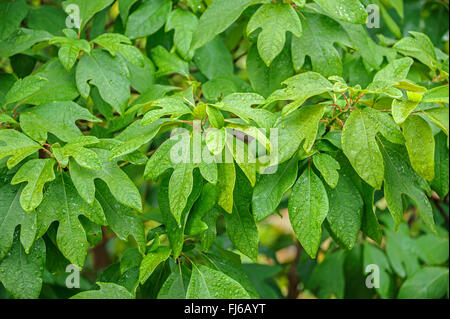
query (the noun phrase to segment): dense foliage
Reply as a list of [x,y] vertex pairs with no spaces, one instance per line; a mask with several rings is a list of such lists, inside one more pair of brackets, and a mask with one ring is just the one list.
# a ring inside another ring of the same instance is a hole
[[[448,24],[448,1],[412,0],[116,0],[0,0],[0,298],[302,298],[314,296],[321,298],[448,298],[449,87]],[[379,267],[380,284],[373,289],[366,286],[367,265]],[[79,267],[81,271],[80,287],[67,287]]]

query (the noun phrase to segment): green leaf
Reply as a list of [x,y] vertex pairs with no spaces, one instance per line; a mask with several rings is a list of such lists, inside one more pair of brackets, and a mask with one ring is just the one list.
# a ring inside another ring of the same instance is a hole
[[438,194],[440,198],[444,198],[449,192],[449,155],[447,145],[447,138],[445,134],[441,132],[435,136],[436,150],[434,159],[435,167],[435,177],[431,184],[432,189]]
[[265,2],[262,0],[215,0],[203,14],[200,19],[197,28],[194,33],[191,48],[192,50],[196,50],[211,41],[214,37],[227,29],[231,24],[237,20],[245,9],[251,5],[258,3]]
[[39,68],[37,72],[34,75],[48,80],[39,90],[29,95],[20,103],[25,104],[32,104],[37,105],[49,103],[56,101],[71,101],[79,96],[74,77],[75,71],[68,72],[63,66],[58,59],[54,58]]
[[101,163],[96,153],[84,146],[96,144],[100,141],[96,137],[92,136],[81,136],[74,139],[62,147],[55,143],[52,147],[53,153],[55,157],[62,167],[66,167],[69,163],[69,158],[73,157],[78,164],[82,167],[90,169],[101,169]]
[[145,169],[144,176],[146,180],[154,180],[164,173],[167,169],[175,167],[173,162],[172,164],[171,156],[171,152],[175,146],[180,142],[175,139],[169,139],[163,143],[150,158],[147,163]]
[[181,219],[183,211],[186,206],[188,199],[193,187],[193,172],[194,166],[191,164],[178,164],[175,168],[170,178],[169,185],[169,196],[170,210],[178,224],[181,224]]
[[15,103],[23,100],[29,97],[33,94],[37,92],[44,87],[45,83],[49,80],[40,76],[35,75],[31,75],[26,77],[22,79],[18,79],[11,88],[6,95],[5,104]]
[[43,239],[37,240],[31,248],[27,255],[21,245],[17,236],[14,241],[14,243],[7,257],[0,261],[0,281],[3,285],[14,298],[21,299],[35,299],[39,297],[42,288],[44,267],[46,258],[46,249]]
[[289,218],[293,229],[302,246],[311,258],[315,258],[320,244],[322,232],[322,224],[327,216],[329,209],[329,204],[326,190],[321,180],[315,174],[309,166],[299,178],[294,186],[289,202]]
[[7,39],[0,41],[0,56],[5,57],[9,57],[21,52],[25,51],[31,47],[35,44],[39,42],[46,41],[52,38],[54,36],[46,31],[40,30],[36,30],[21,28],[12,33]]
[[[379,249],[376,246],[366,243],[364,245],[364,255],[363,266],[366,270],[368,265],[377,265],[379,270],[379,287],[375,286],[376,290],[382,298],[393,298],[394,288],[395,290],[395,284],[394,279],[392,275],[392,271],[388,260],[384,253]],[[366,276],[371,275],[370,271],[369,273],[365,273]],[[377,275],[376,273],[373,273],[373,277]]]
[[61,46],[58,52],[58,56],[60,61],[67,71],[70,71],[74,65],[81,51],[90,52],[91,48],[89,44],[86,40],[82,39],[78,39],[76,32],[70,29],[62,30],[67,37],[55,37],[50,40],[48,44],[53,44],[57,43]]
[[364,111],[365,113],[377,126],[378,131],[387,139],[391,142],[397,144],[405,144],[405,139],[399,125],[397,125],[393,119],[388,113],[382,112],[372,108],[365,108]]
[[41,144],[43,144],[47,141],[48,133],[51,133],[64,142],[68,142],[82,136],[82,133],[75,122],[79,120],[84,120],[92,122],[101,122],[101,120],[91,114],[88,110],[73,102],[69,101],[57,102],[41,105],[28,109],[21,114],[20,123],[22,130],[28,135]]
[[90,85],[96,86],[103,100],[112,106],[117,112],[122,113],[128,104],[130,96],[130,83],[128,78],[129,72],[125,63],[120,57],[113,57],[105,51],[96,49],[91,51],[90,55],[83,55],[77,66],[76,73],[76,83],[79,91],[86,100],[90,93]]
[[278,130],[278,159],[280,163],[282,163],[291,158],[299,148],[304,140],[303,149],[308,153],[311,151],[317,136],[319,121],[323,116],[325,111],[325,105],[307,105],[287,116],[278,120],[277,124],[275,126]]
[[172,251],[169,247],[164,246],[160,246],[155,250],[148,253],[141,262],[139,280],[141,284],[145,283],[158,265],[169,258]]
[[434,163],[435,145],[434,136],[431,128],[427,121],[418,115],[411,115],[405,121],[402,126],[406,142],[406,146],[413,169],[423,177],[431,182],[434,178],[435,163]]
[[77,5],[79,10],[80,17],[81,23],[80,28],[83,29],[86,24],[96,13],[101,11],[107,7],[112,4],[113,0],[100,0],[96,1],[84,0],[69,0],[62,2],[62,7],[66,12],[68,5]]
[[249,50],[247,58],[247,70],[250,82],[255,91],[267,98],[269,96],[276,90],[281,89],[281,83],[288,78],[292,76],[294,72],[288,47],[286,46],[281,52],[273,61],[268,68],[259,55],[256,45],[252,45]]
[[418,251],[421,259],[428,265],[441,265],[447,262],[449,258],[449,241],[448,237],[446,238],[439,237],[429,234],[418,237],[416,243],[418,247]]
[[284,194],[293,186],[296,180],[298,172],[298,162],[295,158],[290,161],[280,165],[274,174],[267,174],[261,175],[257,182],[253,192],[252,201],[252,207],[254,216],[256,221],[261,221],[275,211],[280,203]]
[[9,2],[10,1],[0,3],[0,20],[3,22],[0,26],[0,39],[2,40],[6,39],[15,31],[19,28],[21,22],[26,16],[28,11],[28,7],[25,0],[20,0]]
[[119,53],[125,57],[128,61],[137,66],[142,67],[144,66],[144,58],[142,54],[137,47],[133,46],[131,40],[125,36],[121,34],[115,33],[104,33],[91,41],[101,46],[107,50],[112,56],[116,56],[117,53]]
[[225,141],[228,151],[232,154],[235,161],[244,173],[249,181],[252,187],[256,184],[256,160],[255,156],[249,148],[247,144],[243,141],[237,138],[229,133],[226,133]]
[[198,170],[194,170],[194,176],[193,189],[188,199],[188,201],[180,219],[181,221],[181,225],[176,221],[170,210],[169,193],[169,186],[170,176],[169,174],[165,175],[158,189],[158,201],[164,225],[165,225],[170,244],[173,252],[173,258],[175,259],[179,257],[183,248],[184,242],[184,235],[187,218],[192,207],[202,192],[203,185],[202,178]]
[[22,208],[20,204],[19,199],[23,189],[23,187],[13,186],[8,183],[0,187],[0,192],[1,196],[0,199],[0,260],[2,260],[7,254],[13,244],[14,232],[17,226],[21,224],[20,241],[26,253],[29,253],[36,236],[37,227],[36,224],[36,213],[26,213]]
[[433,43],[431,41],[428,36],[422,33],[413,31],[408,32],[414,37],[406,37],[397,42],[394,47],[397,51],[404,55],[413,57],[429,67],[430,69],[435,70],[438,66],[436,54]]
[[376,142],[375,138],[378,131],[378,125],[369,116],[367,111],[357,109],[353,111],[345,124],[342,136],[342,141],[343,151],[358,174],[363,180],[376,189],[380,189],[383,181],[384,168],[382,155]]
[[157,46],[151,50],[151,55],[153,60],[157,66],[158,70],[155,77],[160,77],[168,75],[174,73],[178,73],[186,77],[190,76],[189,75],[189,64],[180,58],[174,53],[169,52],[162,46]]
[[148,143],[157,135],[160,130],[162,125],[168,121],[166,120],[158,120],[148,125],[143,126],[141,120],[137,120],[130,125],[115,138],[122,143],[114,147],[111,151],[111,159],[117,158],[121,156],[129,154],[137,150],[142,146]]
[[222,207],[225,211],[231,214],[233,210],[233,200],[236,177],[236,174],[234,162],[232,163],[218,163],[218,179],[217,186],[219,191],[218,200],[218,205]]
[[25,135],[15,130],[0,130],[0,159],[5,157],[9,157],[7,163],[7,167],[11,169],[27,157],[35,153],[40,149],[40,145],[30,139]]
[[83,199],[91,204],[94,202],[95,194],[95,189],[94,180],[98,178],[103,180],[108,186],[113,196],[122,204],[142,212],[142,200],[139,191],[133,181],[121,169],[117,164],[117,160],[110,161],[110,151],[97,148],[90,149],[95,152],[100,160],[102,168],[98,170],[87,169],[82,167],[71,158],[69,162],[70,173],[75,186]]
[[174,30],[174,44],[180,54],[184,57],[188,57],[193,34],[197,27],[198,23],[198,18],[194,14],[189,11],[178,9],[174,9],[176,10],[171,11],[167,19],[165,30],[166,32]]
[[439,299],[445,296],[446,292],[448,291],[449,277],[449,272],[448,268],[434,267],[425,267],[406,280],[401,287],[398,296],[399,299]]
[[294,35],[299,38],[302,36],[302,25],[296,11],[288,4],[282,4],[270,3],[262,6],[254,13],[247,26],[247,34],[249,35],[256,30],[261,29],[261,31],[258,36],[258,50],[260,56],[267,66],[270,66],[273,61],[282,51],[286,41],[286,32],[290,32]]
[[203,266],[204,265],[193,264],[192,274],[186,295],[186,299],[249,299],[250,297],[248,293],[238,282],[219,271]]
[[389,64],[379,71],[378,71],[374,77],[374,82],[379,82],[386,81],[395,84],[400,82],[406,79],[411,67],[414,63],[413,59],[408,57],[397,59],[389,63]]
[[401,146],[392,144],[384,140],[380,142],[385,165],[384,180],[385,178],[384,192],[388,207],[397,225],[401,223],[404,211],[403,200],[403,195],[407,195],[415,204],[420,215],[425,225],[435,232],[435,224],[431,205],[425,193],[430,193],[430,188],[426,181],[422,178],[413,170],[407,157],[407,152],[405,148]]
[[422,102],[425,103],[449,103],[449,87],[450,86],[447,85],[443,86],[437,87],[427,91],[423,96]]
[[306,102],[310,98],[333,90],[332,84],[320,74],[313,72],[306,72],[292,77],[286,80],[282,83],[288,87],[278,90],[271,94],[266,102],[266,104],[282,100],[291,100],[295,101],[283,107],[283,117],[294,111]]
[[115,300],[122,299],[134,299],[134,296],[124,287],[117,284],[111,283],[107,283],[97,282],[96,284],[101,288],[98,290],[94,290],[84,291],[77,294],[71,297],[71,299],[111,299]]
[[119,11],[121,19],[124,24],[126,24],[128,18],[129,12],[132,7],[138,0],[120,0],[119,3]]
[[320,154],[315,154],[313,157],[313,161],[314,165],[319,171],[325,180],[331,188],[336,188],[339,178],[339,173],[337,172],[340,168],[339,164],[334,158],[327,154],[322,153]]
[[341,167],[341,172],[337,186],[333,189],[325,185],[328,195],[329,206],[330,208],[326,220],[326,225],[329,232],[339,245],[346,250],[351,250],[354,246],[357,240],[359,232],[361,228],[364,209],[364,203],[362,197],[352,179],[349,172],[350,167]]
[[102,225],[106,225],[106,220],[101,206],[97,200],[91,205],[87,204],[80,196],[77,192],[70,179],[63,172],[55,181],[49,185],[45,193],[42,203],[37,209],[38,221],[38,233],[39,237],[43,236],[54,221],[58,221],[59,225],[56,237],[56,242],[60,251],[70,262],[80,267],[83,267],[87,252],[89,247],[85,231],[79,219],[79,215],[83,215],[93,222]]
[[222,76],[233,75],[234,70],[233,59],[231,54],[222,39],[218,37],[216,38],[195,52],[194,61],[199,69],[207,78],[211,80],[218,77]]
[[202,220],[205,215],[209,212],[214,209],[216,204],[217,200],[218,191],[216,186],[208,183],[203,186],[202,192],[199,199],[194,205],[189,215],[186,225],[186,234],[191,235],[197,235],[201,234],[209,228],[209,225]]
[[433,121],[433,123],[437,125],[448,137],[449,133],[449,108],[450,107],[446,106],[441,108],[436,108],[430,109],[425,111],[424,114]]
[[306,56],[310,56],[313,70],[327,77],[334,75],[342,76],[343,66],[340,53],[334,46],[337,43],[347,46],[351,46],[348,36],[344,29],[334,20],[324,15],[304,12],[304,19],[302,19],[302,24],[304,29],[303,36],[299,38],[292,37],[292,58],[295,70],[300,71],[305,64]]
[[27,184],[24,188],[20,197],[20,203],[22,207],[26,212],[30,212],[39,206],[43,199],[43,190],[45,183],[55,180],[54,167],[55,163],[53,159],[35,159],[27,162],[18,170],[11,182],[12,185],[16,185],[27,181]]
[[258,299],[260,297],[249,277],[245,272],[242,265],[240,256],[229,251],[219,248],[218,247],[217,252],[205,255],[205,261],[209,267],[217,270],[223,273],[236,281],[247,291],[251,298]]
[[252,189],[248,181],[239,170],[236,176],[236,183],[233,196],[233,207],[232,214],[225,214],[225,220],[227,233],[231,241],[236,248],[251,259],[256,260],[258,256],[258,230],[253,216],[250,210],[250,203],[247,199],[251,197]]
[[163,98],[150,103],[149,105],[153,109],[146,113],[143,118],[141,124],[145,126],[146,125],[151,124],[156,121],[160,118],[164,116],[168,116],[169,115],[174,118],[179,117],[183,115],[191,113],[191,109],[187,106],[183,100],[179,98],[169,97]]
[[172,7],[172,2],[168,0],[155,0],[151,1],[147,1],[141,4],[136,11],[129,15],[127,22],[125,35],[132,39],[146,37],[155,33],[164,25]]
[[119,203],[111,193],[105,183],[100,182],[96,182],[96,198],[103,208],[104,213],[108,224],[116,235],[123,241],[127,241],[131,235],[135,240],[141,253],[145,253],[145,247],[146,243],[144,226],[140,217],[134,210]]
[[235,93],[229,95],[224,98],[222,102],[214,105],[216,107],[221,110],[231,112],[235,114],[244,120],[248,122],[250,119],[255,121],[260,127],[267,128],[272,127],[276,119],[275,115],[267,110],[255,108],[250,107],[253,105],[260,105],[264,103],[265,99],[261,96],[257,94],[253,93]]
[[173,271],[164,283],[159,292],[157,298],[160,299],[185,299],[187,290],[189,284],[190,276],[190,270],[186,266],[178,265],[179,269],[173,269]]
[[355,24],[365,24],[368,17],[366,10],[359,0],[337,0],[333,1],[321,0],[314,0],[322,9],[332,17],[339,20]]
[[309,280],[307,281],[306,286],[308,289],[317,290],[316,294],[318,298],[344,298],[345,288],[345,279],[344,268],[345,256],[344,252],[341,250],[330,254],[324,259],[322,263],[318,264],[314,269]]
[[389,229],[385,229],[384,231],[386,239],[386,252],[393,269],[397,275],[403,278],[411,276],[420,269],[419,256],[416,244],[411,237],[408,227],[405,223],[399,225],[397,233]]
[[394,100],[392,104],[392,115],[394,119],[397,124],[403,124],[413,110],[419,105],[420,101],[408,100]]

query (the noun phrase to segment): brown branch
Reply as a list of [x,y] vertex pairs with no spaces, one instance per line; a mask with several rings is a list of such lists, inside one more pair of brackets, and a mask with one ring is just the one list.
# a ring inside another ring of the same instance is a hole
[[295,258],[291,264],[289,269],[288,278],[289,282],[287,298],[290,299],[295,299],[299,296],[300,291],[298,287],[301,281],[298,275],[297,268],[299,263],[302,250],[303,250],[301,245],[299,241],[297,239],[297,246],[296,244],[297,252]]

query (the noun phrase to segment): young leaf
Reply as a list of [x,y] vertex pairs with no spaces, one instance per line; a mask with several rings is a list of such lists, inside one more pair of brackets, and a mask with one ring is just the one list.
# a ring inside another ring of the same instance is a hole
[[342,135],[342,146],[345,154],[356,171],[365,182],[376,189],[380,189],[383,181],[384,168],[383,159],[375,138],[378,131],[377,124],[368,115],[367,111],[357,109],[352,112],[345,125]]
[[414,37],[406,37],[402,39],[394,45],[394,49],[403,54],[415,58],[429,67],[430,69],[435,70],[438,66],[436,54],[433,44],[426,34],[418,32],[410,31],[409,33]]
[[315,174],[309,166],[299,178],[294,186],[289,202],[289,218],[293,229],[302,246],[311,258],[315,258],[320,244],[322,232],[322,224],[328,214],[329,208],[329,204],[327,194],[324,186],[322,182]]
[[428,122],[418,115],[411,115],[406,120],[402,126],[406,142],[406,146],[413,169],[423,177],[431,182],[434,178],[434,165],[435,143],[432,130]]
[[81,136],[74,139],[69,142],[69,143],[62,147],[55,143],[52,147],[53,153],[55,157],[62,167],[66,167],[69,163],[69,158],[73,157],[78,164],[82,167],[90,169],[101,169],[101,163],[96,153],[84,146],[96,144],[100,141],[96,137],[92,136]]
[[313,72],[306,72],[292,77],[286,80],[282,83],[288,87],[278,90],[271,94],[267,100],[266,104],[282,100],[295,100],[283,108],[283,117],[294,111],[306,102],[306,100],[313,96],[322,94],[333,90],[332,84],[320,74]]
[[182,99],[171,97],[167,97],[155,101],[148,105],[153,109],[146,113],[143,118],[141,124],[144,126],[151,124],[160,118],[164,116],[170,115],[173,117],[179,117],[186,114],[190,114],[191,110],[185,103]]
[[25,135],[15,130],[0,130],[0,159],[5,157],[9,157],[7,163],[8,169],[11,169],[27,157],[37,152],[41,148],[39,144],[30,139]]
[[66,70],[70,71],[74,65],[81,51],[90,52],[91,47],[87,41],[83,39],[78,39],[76,32],[70,29],[66,29],[62,31],[67,37],[56,37],[52,38],[49,42],[51,45],[56,43],[60,45],[60,50],[59,48],[58,55],[59,59]]
[[321,153],[322,154],[317,154],[313,156],[313,161],[314,165],[319,171],[325,180],[331,188],[336,188],[339,178],[339,173],[337,172],[340,168],[339,164],[334,158],[327,154]]
[[27,184],[23,190],[19,200],[22,207],[26,212],[30,212],[39,206],[43,199],[43,190],[45,183],[55,180],[54,167],[55,163],[53,159],[35,159],[27,162],[18,170],[11,182],[12,186],[20,183],[27,182]]
[[194,166],[190,164],[185,164],[181,163],[176,166],[170,178],[169,185],[169,196],[170,210],[178,224],[180,224],[183,211],[186,206],[188,199],[193,187],[193,172]]
[[95,38],[92,42],[97,44],[105,48],[112,56],[116,56],[117,53],[119,53],[125,57],[128,61],[135,65],[139,67],[143,67],[145,62],[144,63],[144,58],[139,49],[132,45],[131,40],[125,36],[121,34],[115,33],[105,33]]

